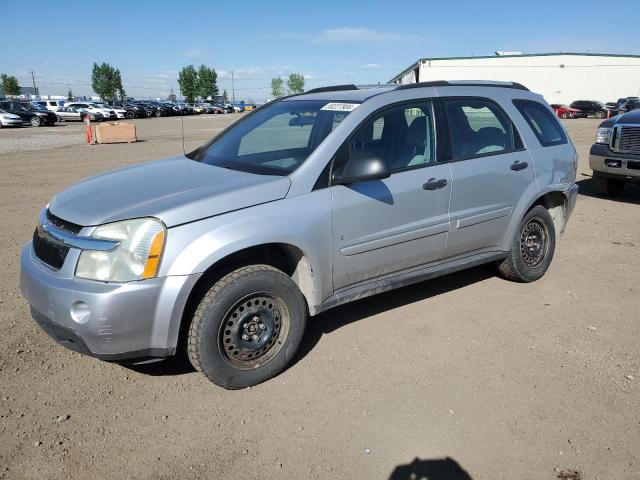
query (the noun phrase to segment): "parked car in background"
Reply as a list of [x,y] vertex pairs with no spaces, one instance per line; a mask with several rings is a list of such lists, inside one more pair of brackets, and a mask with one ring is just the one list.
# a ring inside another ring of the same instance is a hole
[[575,101],[570,104],[570,108],[576,109],[580,110],[583,117],[593,116],[596,118],[605,118],[607,115],[607,111],[605,108],[603,103],[598,101],[594,101],[578,100],[580,101]]
[[618,113],[621,114],[634,110],[639,109],[640,107],[640,98],[636,97],[628,97],[621,102],[618,109]]
[[23,122],[22,118],[18,115],[10,113],[0,109],[0,127],[21,126]]
[[[574,208],[578,192],[575,180],[578,155],[568,135],[543,98],[516,83],[426,82],[368,87],[344,86],[329,87],[278,100],[246,117],[191,153],[91,177],[56,195],[42,210],[32,240],[22,249],[20,285],[36,323],[67,348],[106,360],[144,361],[172,356],[184,346],[193,367],[219,386],[235,390],[263,382],[283,371],[296,355],[309,317],[345,303],[477,265],[493,263],[507,280],[530,283],[541,278],[552,263],[556,244]],[[398,343],[406,333],[398,332]]]
[[116,120],[117,116],[114,110],[109,107],[101,107],[91,102],[80,101],[82,102],[71,102],[65,105],[65,106],[69,108],[73,108],[77,110],[86,110],[90,112],[94,112],[101,113],[104,117],[105,120]]
[[592,183],[595,192],[600,195],[617,196],[622,193],[627,183],[640,183],[640,109],[636,109],[606,120],[600,124],[596,134],[596,139],[590,150],[589,164],[593,172]]
[[6,100],[4,101],[0,101],[0,109],[12,114],[18,115],[24,123],[28,123],[32,126],[36,127],[43,126],[49,126],[54,125],[57,120],[56,115],[42,107],[33,105],[28,102],[22,102],[14,100]]
[[91,121],[101,121],[105,119],[104,115],[102,113],[95,111],[92,112],[85,109],[78,109],[71,107],[62,107],[55,112],[58,118],[58,121],[83,121],[87,118]]
[[577,109],[569,107],[565,105],[557,104],[550,104],[551,108],[556,112],[557,116],[564,119],[575,118],[581,116],[581,111]]
[[50,111],[56,111],[60,108],[64,106],[66,102],[65,100],[38,100],[40,101],[36,101],[32,102],[40,105]]
[[129,102],[114,101],[109,103],[110,106],[121,109],[126,111],[125,117],[129,119],[138,118],[142,118],[146,117],[146,113],[144,109],[139,106]]
[[118,119],[122,119],[127,118],[127,110],[121,108],[109,106],[108,104],[100,102],[95,102],[94,105],[99,108],[102,108],[106,110],[112,110],[115,112]]

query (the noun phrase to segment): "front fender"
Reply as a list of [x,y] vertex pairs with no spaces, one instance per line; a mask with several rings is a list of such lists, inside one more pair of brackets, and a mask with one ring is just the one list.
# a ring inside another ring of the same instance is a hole
[[310,193],[263,204],[201,220],[169,229],[166,248],[160,270],[160,276],[187,275],[204,272],[213,265],[231,254],[250,247],[271,243],[278,243],[292,245],[303,252],[311,264],[314,284],[312,306],[317,305],[332,292],[331,238],[331,203],[329,189],[322,189]]

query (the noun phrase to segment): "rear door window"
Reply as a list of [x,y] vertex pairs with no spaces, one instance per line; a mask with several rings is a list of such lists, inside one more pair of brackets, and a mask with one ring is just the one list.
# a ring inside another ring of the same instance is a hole
[[512,122],[505,112],[493,101],[486,99],[469,97],[471,98],[447,98],[443,99],[449,129],[450,143],[450,156],[452,161],[504,153],[512,151],[518,147],[516,140],[517,136]]
[[523,116],[535,134],[542,146],[546,147],[564,144],[568,142],[567,138],[555,115],[552,114],[546,106],[536,101],[520,99],[515,99],[513,103]]

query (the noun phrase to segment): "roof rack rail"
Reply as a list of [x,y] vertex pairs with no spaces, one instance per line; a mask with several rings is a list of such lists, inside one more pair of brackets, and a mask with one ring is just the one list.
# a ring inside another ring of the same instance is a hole
[[395,90],[401,90],[415,88],[433,87],[454,86],[467,86],[490,87],[509,88],[529,91],[529,89],[520,83],[514,82],[467,81],[448,81],[441,80],[437,81],[432,81],[404,84],[398,86]]
[[338,85],[322,87],[312,89],[304,92],[306,94],[313,93],[330,92],[334,91],[353,90],[358,90],[357,86],[353,84],[346,84],[344,85]]

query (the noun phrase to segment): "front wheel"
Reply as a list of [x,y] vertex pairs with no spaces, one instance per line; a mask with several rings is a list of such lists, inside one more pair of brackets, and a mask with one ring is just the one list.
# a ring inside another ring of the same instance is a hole
[[601,119],[605,117],[605,112],[601,111],[597,111],[599,112],[596,112],[595,116],[597,119]]
[[135,117],[135,113],[132,111],[127,111],[125,115],[126,118],[129,119],[133,119]]
[[570,118],[570,114],[566,112],[565,112],[561,114],[561,118],[566,119]]
[[531,282],[539,279],[545,274],[552,260],[555,248],[555,231],[553,220],[545,207],[538,205],[531,209],[524,217],[519,226],[508,255],[498,266],[500,272],[506,279],[518,282]]
[[259,384],[281,373],[293,357],[301,342],[306,322],[307,310],[305,300],[296,284],[283,272],[267,265],[253,265],[240,268],[228,274],[214,284],[201,301],[193,317],[188,334],[188,356],[195,369],[204,373],[213,383],[228,389],[239,389]]
[[42,123],[40,117],[34,116],[35,117],[31,117],[29,121],[31,126],[36,127],[40,127]]

